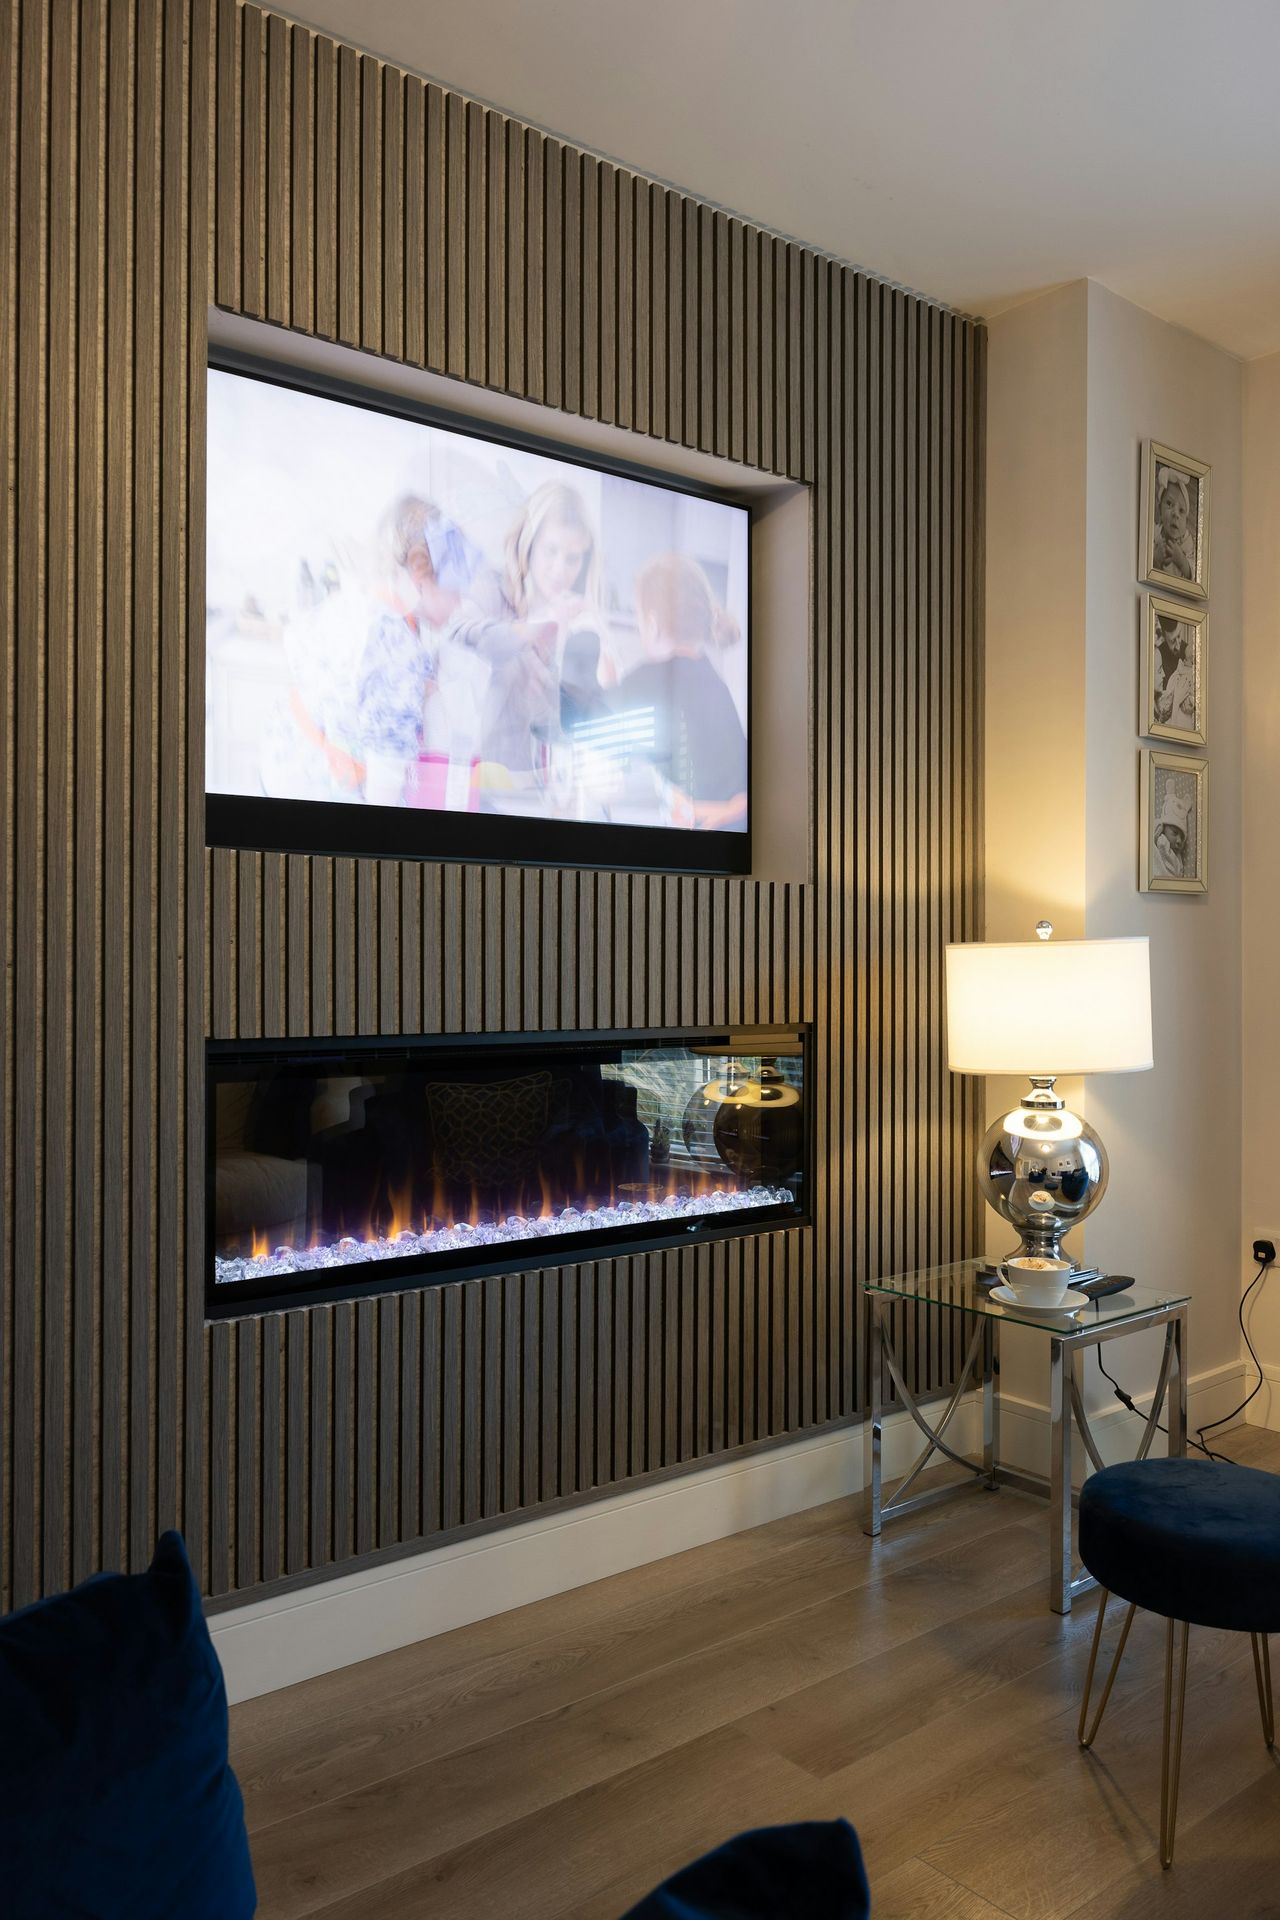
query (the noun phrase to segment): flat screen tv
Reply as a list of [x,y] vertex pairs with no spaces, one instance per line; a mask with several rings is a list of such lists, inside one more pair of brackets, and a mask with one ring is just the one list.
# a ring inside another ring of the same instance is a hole
[[501,437],[393,397],[227,354],[209,366],[207,425],[206,817],[209,844],[351,854],[737,872],[749,871],[749,518],[746,506],[628,468],[595,464],[534,440]]

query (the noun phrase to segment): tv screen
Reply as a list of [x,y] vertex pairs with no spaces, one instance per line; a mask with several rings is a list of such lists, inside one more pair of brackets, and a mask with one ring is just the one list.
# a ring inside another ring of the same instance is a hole
[[401,402],[228,359],[208,370],[206,717],[207,826],[210,843],[343,853],[743,871],[749,868],[749,530],[745,506],[436,419]]

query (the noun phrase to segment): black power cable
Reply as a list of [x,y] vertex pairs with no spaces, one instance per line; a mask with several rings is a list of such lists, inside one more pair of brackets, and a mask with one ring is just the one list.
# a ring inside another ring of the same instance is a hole
[[1198,1436],[1234,1420],[1261,1390],[1265,1377],[1262,1367],[1248,1333],[1245,1322],[1245,1306],[1250,1295],[1268,1269],[1271,1262],[1265,1259],[1259,1263],[1258,1270],[1239,1301],[1238,1318],[1241,1333],[1259,1377],[1255,1386],[1240,1404],[1227,1415],[1218,1420],[1206,1424],[1197,1429]]
[[[1268,1259],[1259,1263],[1257,1272],[1241,1297],[1238,1308],[1238,1318],[1241,1334],[1259,1376],[1256,1385],[1239,1405],[1220,1419],[1206,1423],[1196,1430],[1197,1437],[1188,1443],[1208,1458],[1226,1464],[1236,1464],[1227,1456],[1215,1452],[1202,1440],[1205,1433],[1233,1422],[1263,1387],[1265,1376],[1245,1323],[1245,1308],[1249,1297],[1271,1264]],[[1132,1413],[1141,1418],[1146,1418],[1130,1396],[1107,1370],[1102,1359],[1101,1346],[1094,1349],[1100,1371],[1112,1388],[1116,1399]],[[1168,1429],[1157,1421],[1157,1429],[1168,1437]]]

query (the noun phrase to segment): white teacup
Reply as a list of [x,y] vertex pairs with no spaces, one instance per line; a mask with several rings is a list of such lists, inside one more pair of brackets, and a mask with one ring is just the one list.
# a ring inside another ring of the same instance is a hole
[[1037,1256],[1014,1256],[1003,1263],[1003,1272],[1007,1284],[1019,1302],[1027,1306],[1050,1308],[1061,1304],[1069,1289],[1072,1268],[1070,1262]]

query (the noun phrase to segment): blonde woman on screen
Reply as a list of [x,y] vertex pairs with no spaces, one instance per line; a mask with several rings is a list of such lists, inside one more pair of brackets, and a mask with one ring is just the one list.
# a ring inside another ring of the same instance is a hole
[[451,639],[470,648],[490,666],[490,679],[483,706],[481,753],[517,776],[531,772],[537,763],[537,745],[571,726],[579,712],[595,711],[601,689],[613,676],[601,603],[599,538],[578,490],[561,482],[545,482],[532,492],[507,537],[502,573],[489,569],[478,574],[450,629]]

